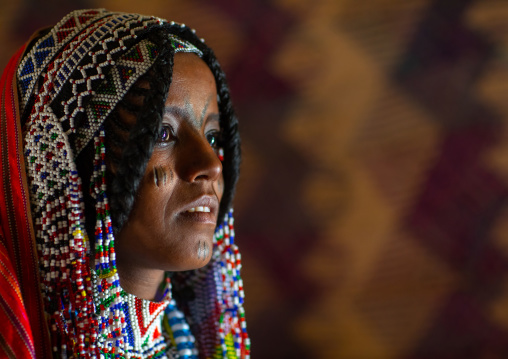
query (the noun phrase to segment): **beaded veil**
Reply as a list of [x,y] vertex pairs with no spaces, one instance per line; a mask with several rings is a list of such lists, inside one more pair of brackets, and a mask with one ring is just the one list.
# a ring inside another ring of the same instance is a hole
[[[240,255],[234,241],[233,219],[228,198],[222,210],[214,238],[214,250],[209,264],[197,270],[168,274],[159,303],[142,300],[122,290],[117,273],[114,248],[115,218],[110,211],[109,185],[106,170],[105,121],[136,82],[154,66],[163,51],[149,35],[157,31],[167,34],[171,47],[165,56],[171,59],[176,51],[193,52],[210,64],[213,53],[186,26],[136,14],[114,13],[102,9],[76,11],[63,18],[56,26],[33,41],[17,66],[17,78],[25,164],[39,266],[43,302],[54,357],[169,358],[249,358],[250,343],[246,330],[243,306],[243,286],[240,276]],[[238,139],[224,148],[224,169],[238,164]],[[233,116],[228,95],[218,88],[220,116]],[[94,200],[94,217],[86,216],[84,193]],[[219,87],[224,81],[222,72],[211,67]],[[93,168],[90,178],[80,178],[82,166]],[[92,152],[90,163],[83,164],[87,157],[80,155],[87,151]],[[233,189],[237,177],[228,182]],[[82,181],[90,184],[84,189]]]

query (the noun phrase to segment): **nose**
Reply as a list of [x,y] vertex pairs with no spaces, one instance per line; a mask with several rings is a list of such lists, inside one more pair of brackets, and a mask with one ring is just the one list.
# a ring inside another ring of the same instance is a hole
[[188,182],[207,181],[216,182],[222,173],[222,164],[214,150],[210,145],[204,135],[197,133],[189,133],[185,141],[181,141],[179,154],[175,168],[178,175],[184,180]]

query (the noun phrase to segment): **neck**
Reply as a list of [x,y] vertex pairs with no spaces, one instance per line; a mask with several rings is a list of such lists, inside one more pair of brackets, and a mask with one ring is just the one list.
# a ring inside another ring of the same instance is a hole
[[158,290],[164,279],[164,270],[145,269],[118,262],[117,268],[121,286],[125,291],[142,299],[156,301],[159,299]]

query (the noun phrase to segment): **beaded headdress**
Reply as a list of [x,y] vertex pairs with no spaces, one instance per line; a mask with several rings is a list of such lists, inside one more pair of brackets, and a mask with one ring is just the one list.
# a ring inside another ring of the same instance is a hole
[[[137,81],[162,60],[171,65],[174,52],[193,52],[205,60],[216,78],[221,116],[234,118],[222,74],[211,52],[186,26],[143,15],[108,12],[104,10],[81,10],[69,14],[50,30],[35,40],[20,62],[17,73],[21,114],[24,125],[24,150],[39,261],[44,308],[47,315],[54,356],[145,358],[181,357],[186,358],[232,358],[249,357],[250,345],[246,330],[243,306],[243,286],[239,273],[241,266],[239,253],[234,241],[233,217],[231,211],[226,211],[233,192],[221,206],[220,221],[214,237],[214,249],[210,263],[201,269],[168,275],[163,302],[143,301],[121,290],[117,273],[114,246],[114,204],[111,212],[106,170],[107,151],[104,123]],[[225,185],[234,188],[237,177],[226,171],[238,165],[239,143],[236,139],[224,146]],[[163,33],[171,48],[163,48],[150,35],[156,32]],[[84,194],[94,201],[93,217],[86,216]],[[80,178],[82,167],[93,168],[90,178]],[[153,137],[160,125],[155,120],[146,136]],[[236,129],[236,119],[227,123],[226,132],[233,133]],[[143,149],[146,163],[152,148],[148,145]],[[86,151],[92,153],[93,161],[84,164]],[[164,93],[159,93],[157,97],[162,107]],[[190,288],[193,295],[178,295]],[[158,319],[165,313],[164,324]],[[83,189],[82,180],[90,185]],[[135,181],[129,185],[135,189],[137,185]],[[115,225],[121,226],[120,218]]]

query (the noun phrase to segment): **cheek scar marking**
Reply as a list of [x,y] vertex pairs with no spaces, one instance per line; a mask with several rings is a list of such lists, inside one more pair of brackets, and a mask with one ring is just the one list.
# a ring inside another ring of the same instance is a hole
[[153,171],[154,177],[154,182],[157,187],[160,187],[165,185],[167,181],[167,175],[166,171],[163,167],[159,166],[155,167],[154,167]]

